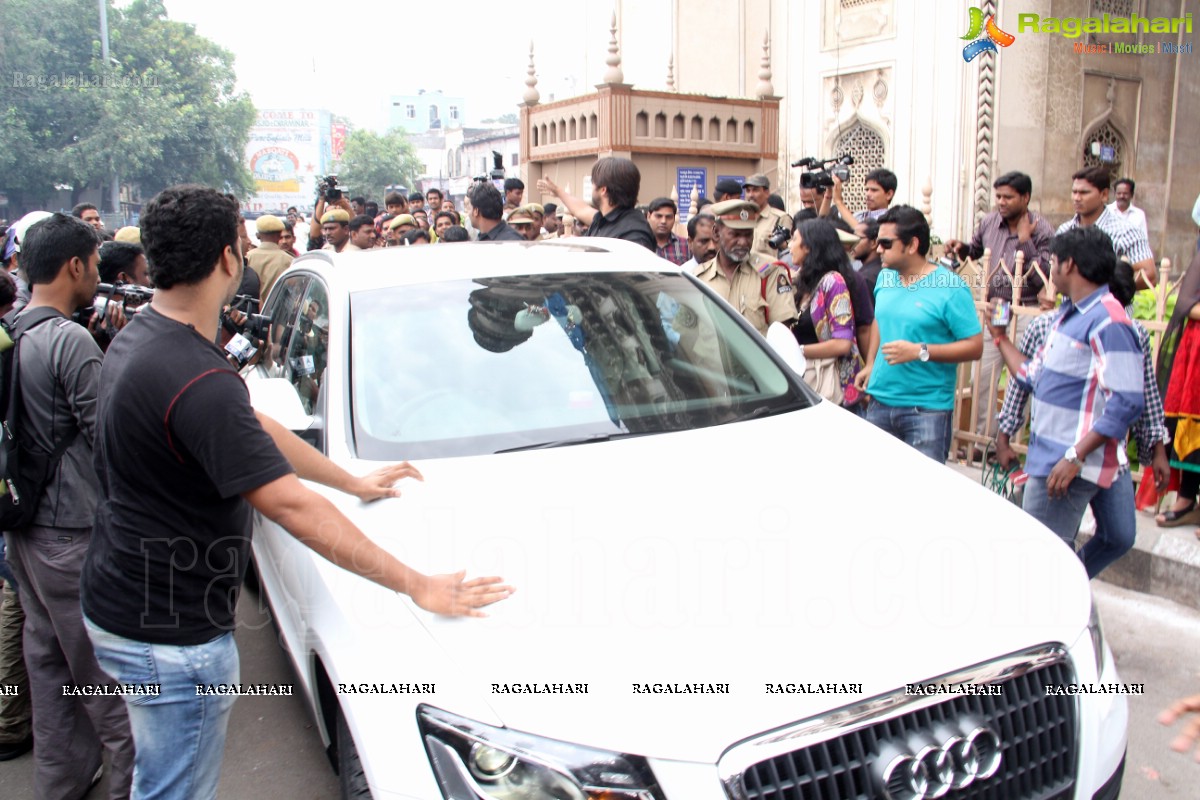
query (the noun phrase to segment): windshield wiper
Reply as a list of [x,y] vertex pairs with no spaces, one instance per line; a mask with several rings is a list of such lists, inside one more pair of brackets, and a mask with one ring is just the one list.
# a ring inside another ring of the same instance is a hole
[[597,433],[584,436],[553,440],[508,448],[493,451],[496,454],[532,450],[536,450],[603,442],[640,435],[645,435],[628,432],[618,432],[616,433]]
[[727,423],[737,423],[788,412],[810,407],[810,404],[805,401],[795,401],[777,406],[773,406],[765,405],[756,407],[745,413],[728,420]]

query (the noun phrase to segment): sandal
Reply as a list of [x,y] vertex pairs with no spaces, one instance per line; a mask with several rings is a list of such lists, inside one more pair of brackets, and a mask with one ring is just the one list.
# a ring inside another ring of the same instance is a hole
[[1161,519],[1156,518],[1156,522],[1157,526],[1166,528],[1182,526],[1183,525],[1200,523],[1200,509],[1198,509],[1195,501],[1192,501],[1187,507],[1181,510],[1168,510],[1160,515]]

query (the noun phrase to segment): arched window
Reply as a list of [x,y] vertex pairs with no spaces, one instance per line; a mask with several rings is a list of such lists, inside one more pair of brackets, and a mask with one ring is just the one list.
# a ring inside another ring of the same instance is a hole
[[648,113],[644,111],[639,111],[635,118],[635,135],[639,137],[649,137],[649,117]]
[[1088,136],[1083,149],[1083,167],[1103,166],[1107,168],[1114,177],[1122,174],[1121,167],[1125,150],[1124,139],[1116,128],[1106,121]]
[[655,115],[654,122],[654,136],[658,138],[666,138],[667,133],[666,122],[666,115],[660,112]]
[[709,120],[709,140],[715,142],[720,142],[721,138],[721,123],[719,119],[714,117]]
[[864,178],[867,173],[885,165],[885,154],[883,141],[879,135],[858,121],[843,133],[837,140],[834,155],[848,154],[853,156],[854,164],[849,167],[851,177],[842,191],[851,208],[862,207],[862,199],[864,195]]

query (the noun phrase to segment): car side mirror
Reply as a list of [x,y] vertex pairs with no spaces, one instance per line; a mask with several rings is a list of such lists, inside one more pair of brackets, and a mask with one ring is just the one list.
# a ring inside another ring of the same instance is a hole
[[770,324],[766,335],[767,342],[776,353],[799,376],[803,377],[806,366],[806,361],[801,348],[791,330],[781,323],[777,321]]
[[291,431],[301,434],[309,429],[313,423],[313,417],[306,413],[296,388],[286,378],[263,378],[265,379],[247,381],[251,403],[255,410],[275,420]]

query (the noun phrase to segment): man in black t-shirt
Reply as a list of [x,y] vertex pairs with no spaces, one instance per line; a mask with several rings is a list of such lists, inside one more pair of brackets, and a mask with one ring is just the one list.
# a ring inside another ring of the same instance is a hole
[[349,475],[275,421],[254,413],[244,384],[215,344],[220,311],[232,298],[243,277],[236,203],[209,188],[179,185],[162,192],[147,205],[140,222],[157,294],[110,347],[101,374],[95,462],[102,489],[92,542],[82,576],[82,607],[100,665],[121,683],[159,685],[159,695],[126,697],[136,748],[134,796],[214,798],[232,697],[198,695],[195,685],[238,683],[239,669],[232,633],[238,592],[248,564],[252,506],[332,562],[410,597],[423,609],[446,615],[482,615],[479,608],[507,597],[511,590],[494,578],[463,579],[463,574],[426,576],[403,565],[372,542],[326,499],[302,486],[299,478],[316,481],[369,501],[399,494],[392,486],[399,478],[421,476],[407,461],[360,478]]

